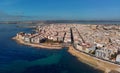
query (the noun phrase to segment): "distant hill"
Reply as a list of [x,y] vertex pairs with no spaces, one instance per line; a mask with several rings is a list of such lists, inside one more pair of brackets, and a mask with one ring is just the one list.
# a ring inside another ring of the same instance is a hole
[[120,21],[108,20],[26,20],[22,21],[0,21],[0,24],[37,24],[41,23],[46,24],[59,23],[80,23],[84,22],[82,23],[86,22],[88,23],[97,22],[95,23],[99,22],[97,23],[102,22],[100,23],[104,22],[102,23],[107,22],[120,22]]

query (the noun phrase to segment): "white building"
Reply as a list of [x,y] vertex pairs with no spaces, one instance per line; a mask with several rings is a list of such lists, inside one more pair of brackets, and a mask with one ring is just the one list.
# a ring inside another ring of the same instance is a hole
[[95,52],[95,56],[101,58],[109,60],[110,59],[112,54],[114,54],[113,50],[112,49],[100,48],[101,49],[97,49]]
[[24,40],[24,37],[25,33],[21,32],[17,34],[17,38],[20,39]]
[[29,43],[31,42],[31,38],[29,36],[25,36],[24,38],[24,42]]
[[71,37],[65,37],[64,40],[65,43],[71,43]]
[[76,45],[76,49],[77,49],[81,51],[83,50],[82,46],[78,44]]
[[117,54],[116,61],[117,62],[119,62],[120,64],[120,53],[118,56]]
[[39,44],[40,42],[40,38],[38,37],[35,37],[31,38],[31,43],[35,43]]

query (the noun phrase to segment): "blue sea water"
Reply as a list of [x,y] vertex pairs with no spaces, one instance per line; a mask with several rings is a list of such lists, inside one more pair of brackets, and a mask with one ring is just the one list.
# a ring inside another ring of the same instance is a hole
[[[18,25],[16,24],[0,24],[0,73],[101,73],[102,71],[97,70],[77,60],[77,58],[73,56],[69,53],[68,53],[66,48],[64,48],[61,50],[50,50],[43,48],[36,48],[19,44],[13,40],[11,38],[16,35],[17,32],[22,32],[20,31],[27,32],[31,32],[32,29],[28,28],[21,28],[15,27]],[[23,25],[22,23],[21,25]]]

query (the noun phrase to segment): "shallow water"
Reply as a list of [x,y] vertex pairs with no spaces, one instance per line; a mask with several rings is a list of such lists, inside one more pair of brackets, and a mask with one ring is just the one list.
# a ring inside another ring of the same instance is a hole
[[16,24],[0,24],[0,73],[101,73],[101,71],[95,69],[77,60],[78,59],[72,56],[72,55],[68,53],[66,48],[65,48],[61,50],[52,50],[35,48],[28,46],[26,46],[19,44],[13,40],[11,38],[16,35],[17,32],[25,31],[26,32],[31,32],[31,29],[29,28],[20,28],[16,27]]

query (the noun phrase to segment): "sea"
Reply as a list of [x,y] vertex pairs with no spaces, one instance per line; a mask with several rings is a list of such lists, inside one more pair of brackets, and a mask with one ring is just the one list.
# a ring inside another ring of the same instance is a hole
[[21,28],[16,26],[20,25],[23,26],[28,24],[0,24],[0,73],[103,73],[103,72],[88,65],[79,61],[76,57],[71,55],[71,54],[66,51],[69,49],[65,48],[64,48],[60,50],[51,50],[44,48],[38,48],[22,45],[13,40],[12,37],[13,37],[19,32],[32,32],[33,29],[31,28]]

